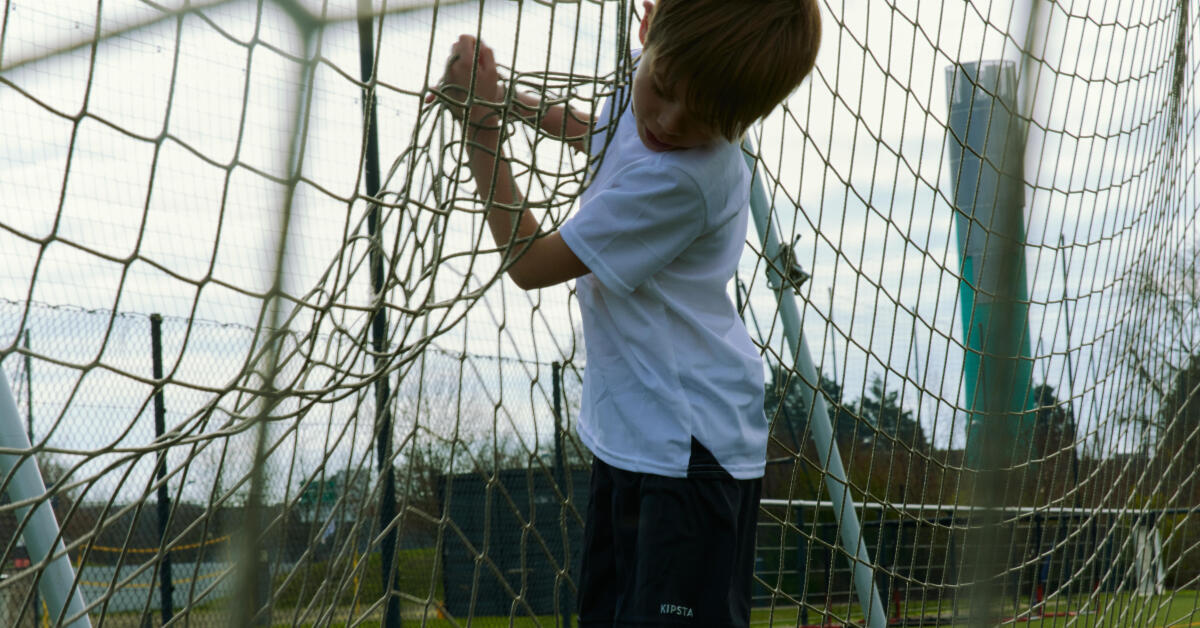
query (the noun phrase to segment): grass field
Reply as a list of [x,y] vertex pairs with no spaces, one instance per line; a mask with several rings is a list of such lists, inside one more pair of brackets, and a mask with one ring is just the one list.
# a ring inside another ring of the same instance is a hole
[[[1165,595],[1143,598],[1127,595],[1100,595],[1094,601],[1099,603],[1082,614],[1024,618],[1009,625],[1045,628],[1057,627],[1102,628],[1133,627],[1145,628],[1174,627],[1183,628],[1200,626],[1200,602],[1195,591],[1181,591],[1172,596]],[[755,627],[840,626],[861,625],[861,613],[855,608],[839,605],[830,609],[830,616],[826,617],[816,609],[809,609],[807,623],[801,624],[799,608],[791,607],[754,609],[750,624]],[[419,608],[406,609],[403,625],[407,628],[418,626],[429,628],[459,628],[467,626],[482,628],[545,628],[558,626],[555,616],[512,617],[437,618],[435,611],[424,617]],[[328,622],[301,623],[300,626],[316,626],[377,628],[381,626],[377,613],[372,617],[357,617],[349,622],[350,610],[345,609]],[[953,622],[947,609],[938,614],[935,605],[931,605],[927,623],[904,623],[910,626],[916,625],[966,627],[966,621]],[[208,626],[222,625],[226,618],[220,610],[191,613],[191,625]],[[115,628],[145,626],[135,614],[120,614],[107,618],[103,625]],[[287,610],[278,608],[272,623],[273,628],[287,628],[294,625]],[[940,621],[933,621],[934,615],[942,615]],[[913,612],[908,616],[914,618],[922,615]],[[150,625],[158,625],[156,615]]]
[[[1066,604],[1049,605],[1044,616],[1022,615],[1014,622],[1012,609],[992,624],[1037,627],[1117,628],[1122,627],[1156,628],[1200,626],[1200,598],[1196,591],[1177,591],[1172,594],[1145,597],[1128,594],[1098,594],[1086,600],[1082,596],[1073,605],[1079,613],[1067,613]],[[862,625],[862,615],[857,607],[840,604],[830,608],[828,616],[817,609],[809,608],[806,622],[802,623],[800,609],[793,607],[758,608],[752,612],[751,625],[756,627],[839,626]],[[504,617],[441,618],[432,609],[427,616],[416,608],[408,608],[403,623],[405,627],[456,628],[471,626],[482,628],[545,628],[559,626],[553,615]],[[941,609],[933,602],[920,609],[910,608],[902,625],[966,627],[966,616],[955,622],[948,604],[943,603]],[[377,617],[357,620],[351,623],[340,621],[321,625],[340,627],[352,625],[367,628],[376,628],[381,625]],[[273,627],[285,628],[293,624],[282,620],[279,613]],[[919,617],[925,617],[924,624],[913,621]]]
[[[989,614],[997,619],[990,624],[1045,627],[1066,626],[1088,628],[1200,626],[1200,598],[1196,591],[1184,590],[1156,596],[1138,596],[1126,593],[1075,597],[1069,604],[1065,601],[1050,602],[1037,613],[1030,613],[1028,608],[1016,609],[1012,605]],[[861,625],[863,614],[857,605],[838,604],[831,607],[827,616],[821,610],[809,608],[806,621],[802,623],[800,610],[793,606],[770,609],[756,609],[752,615],[752,625],[765,627]],[[903,625],[966,626],[969,610],[965,604],[960,605],[957,619],[949,601],[940,603],[930,602],[923,605],[910,604],[904,607]]]

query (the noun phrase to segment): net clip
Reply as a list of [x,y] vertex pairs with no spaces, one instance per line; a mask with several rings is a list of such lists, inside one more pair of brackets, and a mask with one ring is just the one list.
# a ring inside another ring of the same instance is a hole
[[793,291],[798,295],[802,286],[811,276],[800,265],[795,256],[795,248],[800,239],[798,234],[793,240],[792,244],[780,244],[775,258],[772,262],[773,270],[779,273],[784,283],[790,286]]

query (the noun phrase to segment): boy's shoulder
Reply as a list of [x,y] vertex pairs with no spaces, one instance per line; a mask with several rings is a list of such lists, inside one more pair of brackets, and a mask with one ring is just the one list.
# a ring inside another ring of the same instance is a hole
[[731,143],[723,142],[709,147],[665,152],[656,154],[662,159],[660,167],[673,167],[684,171],[697,178],[702,185],[709,183],[722,184],[730,176],[745,173],[748,180],[748,171],[746,162],[740,147]]
[[672,172],[684,175],[695,184],[698,191],[708,196],[712,194],[724,195],[728,191],[744,187],[747,197],[749,192],[750,174],[741,145],[723,141],[706,147],[660,152],[652,151],[644,146],[637,134],[636,125],[630,112],[625,111],[619,123],[617,144],[621,149],[613,156],[618,170],[626,174],[642,171],[651,175],[670,176]]
[[637,186],[665,210],[664,204],[694,207],[697,202],[705,208],[702,224],[714,226],[727,222],[743,209],[748,207],[751,176],[739,147],[728,145],[722,147],[655,153],[648,151],[644,154],[617,159],[611,175],[596,183],[597,191],[613,187]]

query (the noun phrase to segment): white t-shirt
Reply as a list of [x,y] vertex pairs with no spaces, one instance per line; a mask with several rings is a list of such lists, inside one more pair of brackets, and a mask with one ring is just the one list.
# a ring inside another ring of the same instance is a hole
[[[739,146],[724,141],[713,147],[656,153],[646,148],[638,137],[631,105],[622,112],[602,163],[582,196],[579,210],[559,230],[566,244],[592,272],[576,280],[587,350],[579,433],[586,446],[603,461],[617,468],[672,477],[687,477],[693,437],[713,454],[721,467],[736,479],[752,479],[764,474],[768,427],[763,406],[764,386],[761,358],[726,290],[746,243],[750,175]],[[610,121],[617,97],[612,97],[596,126],[602,130]],[[604,150],[604,131],[594,135],[592,153]]]

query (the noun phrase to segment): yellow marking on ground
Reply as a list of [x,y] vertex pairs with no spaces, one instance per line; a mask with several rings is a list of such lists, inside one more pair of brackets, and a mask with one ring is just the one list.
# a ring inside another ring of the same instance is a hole
[[[161,548],[122,548],[93,545],[90,550],[94,551],[118,553],[133,554],[146,554],[159,552]],[[230,539],[230,535],[226,535],[219,538],[198,542],[165,548],[168,551],[181,551],[224,542]]]
[[[180,583],[187,584],[196,581],[201,581],[221,576],[228,573],[228,569],[216,572],[201,574],[195,579],[191,578],[173,579],[173,583]],[[157,582],[132,582],[120,586],[121,589],[130,588],[135,589],[155,587],[160,584]],[[80,581],[80,586],[87,586],[97,588],[109,588],[112,583],[108,582],[90,581]]]

